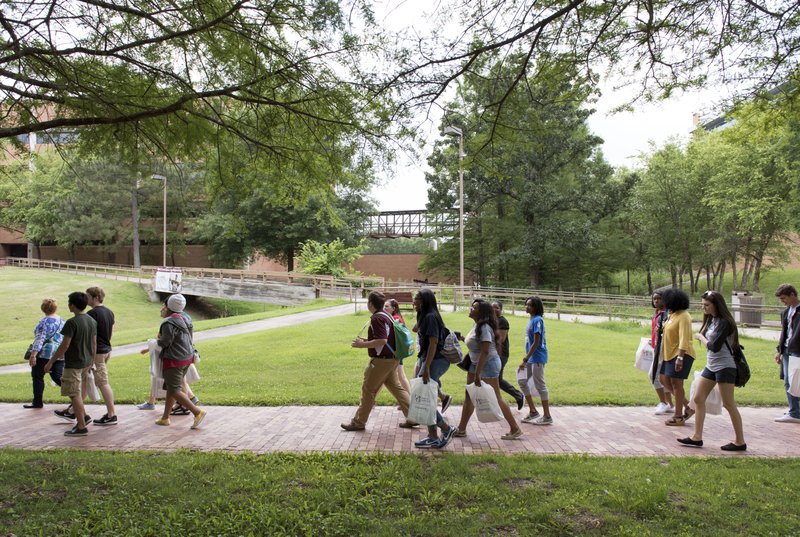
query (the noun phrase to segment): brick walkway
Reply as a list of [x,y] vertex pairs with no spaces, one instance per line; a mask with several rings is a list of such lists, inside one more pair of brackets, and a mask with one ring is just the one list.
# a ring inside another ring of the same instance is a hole
[[[67,438],[62,434],[71,425],[53,415],[52,410],[64,405],[48,405],[42,410],[26,410],[19,404],[0,404],[0,410],[5,417],[0,426],[0,446],[30,449],[76,448],[118,450],[175,450],[180,448],[236,452],[249,451],[258,453],[278,451],[383,452],[419,452],[412,443],[422,437],[422,431],[397,428],[402,414],[392,407],[379,407],[374,410],[365,432],[345,432],[338,425],[352,417],[355,407],[206,407],[209,413],[201,429],[190,431],[191,416],[173,417],[171,427],[160,427],[153,424],[161,411],[141,411],[132,406],[121,405],[117,408],[121,424],[111,427],[90,426],[90,435],[82,438]],[[775,408],[742,408],[748,450],[745,454],[720,452],[719,446],[734,439],[727,414],[707,417],[704,436],[705,449],[680,447],[675,439],[691,434],[693,420],[686,427],[668,427],[663,424],[665,417],[653,415],[648,407],[554,407],[553,414],[555,425],[548,427],[521,424],[526,435],[517,441],[505,441],[498,438],[507,430],[504,422],[481,424],[474,418],[470,423],[467,438],[455,438],[445,451],[461,453],[494,453],[581,454],[623,456],[700,456],[800,457],[800,424],[781,424],[772,420],[784,410]],[[445,415],[456,426],[461,408],[453,406]],[[104,412],[104,406],[87,405],[89,414],[99,418]]]

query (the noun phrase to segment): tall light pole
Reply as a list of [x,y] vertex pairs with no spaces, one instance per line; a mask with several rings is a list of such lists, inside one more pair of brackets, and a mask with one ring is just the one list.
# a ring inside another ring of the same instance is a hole
[[166,176],[159,174],[152,174],[151,178],[163,182],[163,245],[162,266],[166,267],[167,265],[166,261],[167,257],[167,180]]
[[457,135],[459,138],[459,284],[463,289],[464,283],[464,205],[463,182],[463,160],[465,156],[463,148],[463,133],[461,129],[453,126],[447,126],[444,130],[445,134]]

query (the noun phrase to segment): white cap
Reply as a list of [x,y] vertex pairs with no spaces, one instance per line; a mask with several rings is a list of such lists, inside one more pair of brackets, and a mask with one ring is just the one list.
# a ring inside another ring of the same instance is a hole
[[167,300],[167,305],[168,309],[174,312],[178,313],[182,312],[185,308],[187,302],[185,297],[181,294],[175,294],[170,296]]

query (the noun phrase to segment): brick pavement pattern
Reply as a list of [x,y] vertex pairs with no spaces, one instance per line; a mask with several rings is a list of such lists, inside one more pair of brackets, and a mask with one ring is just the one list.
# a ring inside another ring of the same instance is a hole
[[[161,408],[155,411],[142,411],[128,405],[117,405],[119,425],[105,427],[89,425],[89,436],[74,438],[62,436],[71,425],[51,412],[65,405],[46,405],[44,409],[28,410],[17,404],[0,404],[4,419],[0,425],[0,447],[31,449],[73,448],[111,450],[149,450],[168,451],[183,449],[260,453],[282,451],[309,452],[381,452],[394,453],[432,451],[415,449],[413,443],[424,435],[424,431],[398,428],[403,415],[394,407],[375,407],[365,432],[345,432],[338,424],[351,420],[355,410],[352,406],[323,406],[248,407],[206,406],[209,415],[199,430],[189,430],[192,416],[173,416],[171,427],[156,426],[154,422],[161,414]],[[782,408],[741,408],[748,448],[745,453],[725,453],[718,448],[734,439],[727,414],[707,417],[704,435],[705,447],[700,449],[679,446],[675,439],[692,434],[693,419],[681,428],[663,425],[667,416],[655,416],[650,407],[553,407],[554,426],[521,425],[525,434],[520,440],[500,440],[507,427],[505,422],[482,424],[472,417],[466,438],[456,438],[442,451],[459,453],[540,454],[584,454],[606,456],[695,456],[800,457],[800,424],[777,423],[772,420],[783,412]],[[460,415],[460,407],[452,406],[445,415],[456,426]],[[90,416],[100,417],[106,409],[98,405],[86,405]]]

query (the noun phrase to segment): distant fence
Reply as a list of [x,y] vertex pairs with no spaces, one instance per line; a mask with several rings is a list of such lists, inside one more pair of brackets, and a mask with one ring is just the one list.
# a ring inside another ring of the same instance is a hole
[[[416,291],[424,287],[434,291],[440,304],[451,306],[457,310],[466,310],[475,298],[485,298],[489,300],[501,300],[504,311],[512,314],[525,311],[525,301],[534,294],[542,299],[546,313],[556,314],[559,319],[561,315],[586,315],[606,317],[610,320],[615,319],[643,320],[652,318],[653,310],[650,297],[589,293],[569,292],[545,290],[450,286],[442,284],[424,285],[426,284],[384,286],[379,290],[390,294]],[[746,320],[738,324],[745,326],[775,328],[780,326],[780,313],[785,308],[781,306],[750,304],[734,304],[730,297],[725,297],[729,307],[736,318]],[[698,299],[692,301],[689,311],[694,320],[702,320],[702,302]]]

